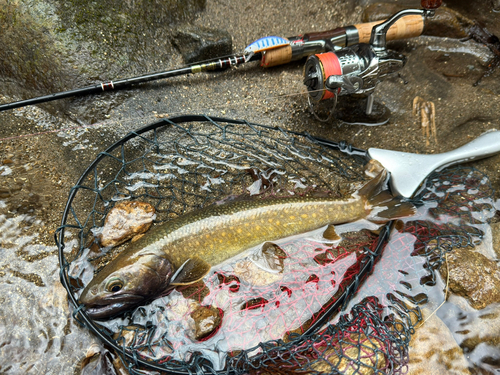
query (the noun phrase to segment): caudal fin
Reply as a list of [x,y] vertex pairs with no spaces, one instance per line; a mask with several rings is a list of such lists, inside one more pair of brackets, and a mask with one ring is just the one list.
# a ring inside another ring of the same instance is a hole
[[374,178],[366,184],[359,190],[359,194],[365,198],[369,207],[370,211],[367,219],[374,222],[383,222],[394,219],[411,216],[416,213],[416,207],[404,198],[400,196],[395,196],[390,193],[387,185],[388,175],[386,170],[384,169]]

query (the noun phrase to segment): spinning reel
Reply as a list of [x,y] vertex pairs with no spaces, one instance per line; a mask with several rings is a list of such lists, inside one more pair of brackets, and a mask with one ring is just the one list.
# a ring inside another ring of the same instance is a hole
[[[409,9],[400,11],[384,22],[373,27],[369,43],[360,43],[341,48],[334,46],[331,51],[310,56],[306,62],[304,72],[304,83],[309,91],[308,100],[311,110],[317,119],[324,122],[328,121],[334,114],[338,96],[353,95],[367,98],[365,113],[368,118],[373,113],[373,93],[377,85],[386,77],[402,69],[406,62],[406,56],[387,50],[386,45],[387,33],[390,27],[403,17],[411,15],[421,15],[424,19],[433,16],[436,10],[441,4],[441,0],[422,0],[421,4],[424,9]],[[333,102],[327,118],[321,118],[318,114],[316,109],[319,103],[332,98]],[[378,125],[388,122],[389,116],[385,120],[371,125]]]

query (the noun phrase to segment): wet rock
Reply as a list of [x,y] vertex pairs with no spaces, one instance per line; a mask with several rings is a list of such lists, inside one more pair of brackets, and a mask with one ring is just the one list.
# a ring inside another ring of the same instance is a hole
[[495,261],[489,259],[485,256],[468,248],[457,249],[447,254],[447,262],[441,267],[440,271],[445,281],[449,275],[449,286],[452,291],[458,295],[466,298],[474,308],[480,309],[494,302],[500,302],[500,271]]
[[204,27],[199,27],[191,25],[186,25],[179,28],[173,39],[173,43],[182,55],[185,63],[193,63],[217,57],[230,55],[232,52],[232,39],[230,34],[223,30],[212,29]]
[[129,326],[125,326],[121,328],[120,332],[115,332],[112,338],[121,344],[119,345],[130,346],[135,342],[137,336],[141,335],[141,333],[145,331],[143,327],[131,325]]
[[254,298],[247,301],[242,305],[241,310],[251,310],[260,308],[265,306],[269,301],[264,298],[260,297],[256,297],[258,298]]
[[279,246],[271,242],[267,242],[263,244],[261,251],[263,258],[267,267],[272,270],[278,272],[282,273],[284,270],[284,261],[287,257],[286,253]]
[[495,358],[500,358],[500,315],[499,304],[493,304],[481,310],[475,310],[461,297],[452,295],[446,303],[438,312],[439,317],[443,320],[450,329],[459,345],[466,351],[470,362],[472,362],[481,367],[488,364]]
[[0,17],[2,28],[0,35],[0,49],[2,57],[0,61],[0,73],[1,77],[7,77],[21,84],[13,85],[2,90],[4,94],[9,93],[24,94],[29,89],[45,91],[56,91],[61,89],[64,80],[69,79],[69,75],[57,53],[54,43],[47,31],[47,25],[42,25],[30,16],[21,3],[0,0]]
[[143,202],[133,201],[124,201],[117,204],[111,209],[107,216],[101,233],[97,236],[100,242],[101,246],[105,247],[110,246],[117,246],[132,238],[145,233],[151,227],[155,214],[155,209],[151,204]]
[[380,20],[384,20],[388,18],[392,15],[405,8],[405,7],[399,4],[391,3],[377,2],[379,3],[374,3],[369,5],[364,8],[362,15],[362,22],[371,22]]
[[[408,366],[408,375],[429,374],[470,374],[467,363],[462,350],[458,345],[446,325],[437,316],[433,315],[417,330],[411,339],[409,348],[410,358]],[[429,316],[428,310],[424,315]]]
[[491,223],[490,226],[492,231],[492,235],[493,249],[497,257],[500,258],[500,222],[496,222],[498,223]]
[[467,29],[471,24],[471,21],[466,18],[459,13],[449,8],[439,8],[436,12],[435,16],[427,20],[425,25],[423,34],[432,36],[456,38],[464,38],[468,36]]
[[[442,37],[459,38],[463,38],[468,36],[466,28],[471,25],[470,21],[459,13],[449,8],[442,7],[436,10],[435,16],[426,20],[423,34]],[[390,16],[407,7],[398,4],[390,3],[375,3],[366,7],[362,17],[363,22],[370,22],[389,18]]]
[[201,306],[191,313],[191,317],[194,321],[194,340],[200,340],[206,337],[212,333],[220,326],[222,319],[221,312],[217,308],[210,306]]
[[217,275],[218,279],[221,286],[225,284],[230,286],[228,287],[229,291],[234,292],[238,292],[240,287],[240,282],[238,278],[236,276],[232,275],[227,275],[220,273],[218,274]]
[[[322,359],[314,363],[311,368],[320,373],[330,374],[335,368],[339,373],[346,374],[359,374],[368,375],[376,373],[376,370],[384,368],[386,364],[386,360],[383,354],[384,348],[384,344],[373,337],[369,338],[364,335],[353,334],[342,337],[343,345],[342,349],[337,347],[325,350],[322,356]],[[341,349],[343,356],[339,358],[338,354]],[[358,345],[362,342],[362,348]],[[357,363],[353,365],[353,360]]]
[[101,345],[93,344],[88,350],[85,358],[81,361],[79,375],[99,375],[103,374],[110,375],[126,375],[129,373],[119,358]]

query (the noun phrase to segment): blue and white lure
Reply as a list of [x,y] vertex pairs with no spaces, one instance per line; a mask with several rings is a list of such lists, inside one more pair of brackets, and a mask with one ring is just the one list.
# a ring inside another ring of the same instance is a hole
[[244,51],[245,55],[245,60],[247,61],[256,53],[261,52],[280,47],[285,46],[290,44],[289,40],[281,37],[275,36],[268,36],[259,39],[255,41],[246,47]]

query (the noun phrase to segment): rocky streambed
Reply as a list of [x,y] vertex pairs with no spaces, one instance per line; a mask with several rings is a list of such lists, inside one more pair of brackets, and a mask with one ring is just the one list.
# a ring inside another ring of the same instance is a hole
[[[457,0],[445,2],[422,37],[389,43],[390,48],[406,55],[409,61],[399,75],[385,79],[376,89],[376,100],[391,110],[390,123],[376,127],[343,124],[339,121],[318,122],[309,111],[303,77],[303,61],[265,70],[253,62],[221,73],[205,73],[149,83],[128,90],[96,96],[74,98],[0,113],[0,293],[0,372],[8,374],[74,373],[90,347],[99,340],[74,322],[60,278],[54,237],[69,191],[89,163],[103,150],[130,131],[163,118],[192,113],[235,118],[312,134],[334,140],[344,140],[360,148],[374,147],[420,153],[438,153],[453,149],[492,129],[499,129],[500,92],[498,62],[498,1],[475,3]],[[383,18],[397,10],[394,6],[359,0],[346,2],[254,1],[250,3],[206,0],[179,1],[0,1],[0,103],[4,103],[119,78],[183,66],[185,60],[202,60],[214,53],[240,52],[251,42],[265,35],[289,36]],[[426,373],[434,362],[433,373],[446,373],[452,367],[456,373],[486,374],[498,372],[500,357],[498,346],[500,334],[499,285],[500,224],[498,214],[492,218],[482,244],[453,250],[439,271],[449,290],[446,302],[414,335],[410,351],[410,373]],[[471,164],[489,176],[497,200],[500,187],[500,155]],[[422,114],[434,107],[435,127],[431,129]],[[397,7],[419,7],[419,1],[397,1]]]

